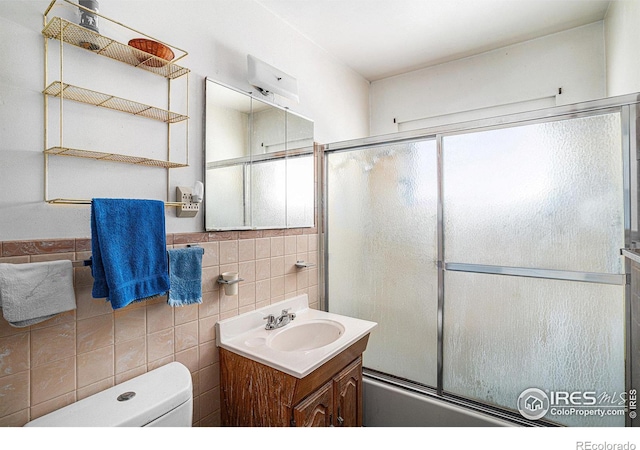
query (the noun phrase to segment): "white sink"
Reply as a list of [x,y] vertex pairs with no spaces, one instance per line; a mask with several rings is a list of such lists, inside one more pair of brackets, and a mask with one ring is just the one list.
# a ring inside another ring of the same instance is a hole
[[[308,308],[308,295],[304,294],[262,308],[220,321],[216,325],[216,344],[220,347],[289,374],[298,378],[302,378],[371,332],[377,325],[377,323]],[[281,328],[270,330],[265,329],[266,322],[265,317],[271,314],[277,317],[286,309],[297,316],[294,320]]]
[[267,346],[276,350],[285,351],[306,351],[316,349],[330,344],[339,339],[345,330],[344,326],[338,322],[331,320],[311,320],[297,324],[292,323],[278,330],[275,334],[271,334],[266,341]]

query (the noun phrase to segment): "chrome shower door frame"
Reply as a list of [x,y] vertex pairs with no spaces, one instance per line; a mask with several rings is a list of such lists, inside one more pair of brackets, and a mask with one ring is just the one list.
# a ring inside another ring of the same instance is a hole
[[[610,112],[620,113],[621,124],[624,206],[624,242],[626,248],[635,248],[640,239],[638,228],[638,138],[637,122],[640,118],[640,93],[621,96],[468,122],[445,125],[432,128],[391,134],[323,145],[322,157],[321,195],[319,206],[322,216],[320,233],[322,237],[320,250],[322,254],[321,282],[324,287],[320,292],[320,303],[327,312],[330,307],[328,269],[328,246],[330,235],[327,225],[327,208],[328,194],[327,185],[328,159],[326,155],[336,152],[357,150],[376,146],[430,139],[435,139],[437,147],[437,268],[438,272],[437,327],[438,340],[437,369],[437,385],[434,389],[419,386],[407,380],[394,380],[392,375],[372,373],[377,379],[430,395],[517,422],[524,423],[522,418],[502,411],[496,411],[491,407],[444,392],[443,387],[443,346],[445,302],[444,277],[446,271],[458,271],[588,282],[621,285],[625,285],[625,387],[627,392],[640,385],[640,358],[633,358],[640,350],[640,305],[634,304],[630,283],[631,266],[628,259],[624,264],[624,274],[608,274],[494,266],[475,264],[445,263],[443,184],[443,137],[470,132],[508,128],[516,126],[585,117]],[[631,418],[626,414],[626,426],[632,426]],[[539,425],[542,421],[535,423],[524,420],[528,425]]]

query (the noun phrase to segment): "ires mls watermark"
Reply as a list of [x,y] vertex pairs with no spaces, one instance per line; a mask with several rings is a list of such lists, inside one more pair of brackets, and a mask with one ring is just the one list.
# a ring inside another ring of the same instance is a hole
[[611,416],[622,416],[628,413],[629,417],[633,419],[637,417],[636,407],[637,409],[636,390],[632,389],[627,392],[613,393],[590,391],[546,391],[536,388],[528,388],[521,393],[517,401],[517,407],[522,416],[530,420],[537,420],[547,416],[596,416],[600,417]]

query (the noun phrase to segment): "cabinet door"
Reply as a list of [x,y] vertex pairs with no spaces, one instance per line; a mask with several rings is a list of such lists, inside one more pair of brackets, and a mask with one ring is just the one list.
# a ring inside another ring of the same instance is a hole
[[316,427],[326,427],[330,426],[334,416],[333,411],[334,400],[333,395],[333,381],[329,381],[299,404],[294,407],[293,416],[295,426]]
[[355,427],[362,426],[362,360],[359,358],[343,370],[334,378],[335,398],[335,409],[336,415],[335,422],[336,426]]

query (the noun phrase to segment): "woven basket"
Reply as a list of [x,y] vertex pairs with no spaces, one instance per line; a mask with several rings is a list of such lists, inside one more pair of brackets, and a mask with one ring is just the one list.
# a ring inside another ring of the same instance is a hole
[[[168,47],[158,42],[152,40],[141,38],[137,38],[129,41],[127,44],[137,49],[155,56],[164,60],[171,61],[175,56],[172,50]],[[164,63],[154,59],[150,59],[144,55],[138,54],[137,52],[136,56],[141,63],[153,67],[160,67],[164,65]]]

